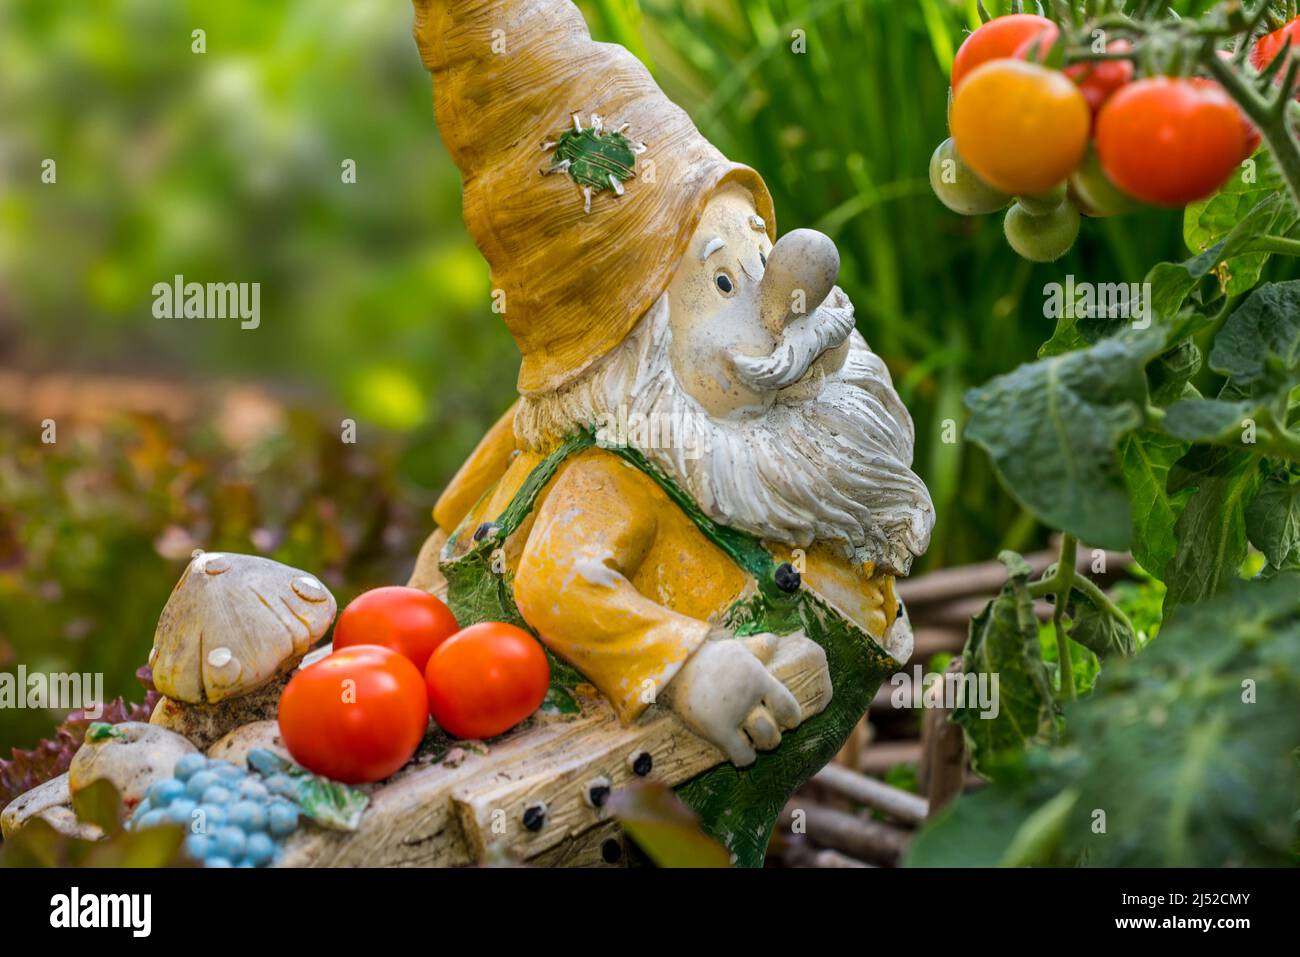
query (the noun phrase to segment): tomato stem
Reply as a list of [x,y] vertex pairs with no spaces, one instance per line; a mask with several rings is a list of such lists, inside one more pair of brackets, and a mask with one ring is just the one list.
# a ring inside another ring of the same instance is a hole
[[[1296,204],[1300,207],[1300,146],[1289,130],[1285,110],[1286,105],[1292,94],[1291,84],[1284,84],[1271,102],[1256,92],[1231,63],[1220,58],[1212,42],[1207,42],[1202,49],[1201,62],[1257,128],[1266,142]],[[1293,77],[1295,61],[1288,66],[1288,75]]]
[[1096,605],[1123,625],[1136,636],[1136,631],[1127,615],[1110,599],[1101,588],[1084,575],[1075,574],[1073,578],[1073,586],[1083,592]]
[[1267,253],[1297,257],[1300,257],[1300,240],[1282,237],[1266,236],[1252,241],[1247,248],[1246,252],[1257,253]]
[[1077,539],[1066,532],[1062,537],[1058,562],[1052,584],[1052,590],[1055,597],[1052,619],[1057,645],[1061,695],[1066,700],[1074,700],[1075,696],[1069,641],[1064,624],[1064,617],[1071,589],[1074,583],[1077,557]]

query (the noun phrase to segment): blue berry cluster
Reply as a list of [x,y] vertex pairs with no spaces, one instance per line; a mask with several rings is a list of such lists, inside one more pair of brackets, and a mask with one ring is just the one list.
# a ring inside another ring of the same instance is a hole
[[183,846],[191,857],[209,867],[260,867],[272,864],[279,855],[279,844],[299,827],[299,809],[294,800],[295,782],[283,772],[266,776],[224,760],[208,758],[197,752],[183,755],[175,765],[173,777],[154,782],[132,815],[128,826],[134,829],[169,823],[181,825],[189,831]]

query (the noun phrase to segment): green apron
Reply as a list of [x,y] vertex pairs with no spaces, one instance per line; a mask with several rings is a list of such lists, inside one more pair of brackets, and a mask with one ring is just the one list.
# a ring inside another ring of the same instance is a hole
[[[761,867],[776,819],[794,791],[839,752],[883,681],[901,667],[873,638],[804,586],[788,593],[776,584],[777,563],[756,536],[720,525],[708,518],[678,486],[638,452],[629,448],[606,448],[652,478],[710,540],[756,581],[757,589],[724,612],[721,624],[738,636],[767,632],[788,634],[801,629],[825,650],[833,687],[832,699],[824,710],[783,735],[777,750],[760,753],[755,763],[742,769],[726,762],[677,787],[677,795],[698,812],[705,830],[729,848],[740,867]],[[440,568],[448,583],[448,603],[462,626],[485,621],[504,621],[532,631],[515,606],[510,575],[493,570],[493,551],[513,533],[532,510],[539,493],[569,456],[596,445],[591,432],[581,432],[566,441],[534,468],[503,513],[489,525],[455,530],[440,556]],[[576,715],[580,710],[573,688],[587,679],[548,651],[552,669],[551,687],[542,709],[555,713]]]

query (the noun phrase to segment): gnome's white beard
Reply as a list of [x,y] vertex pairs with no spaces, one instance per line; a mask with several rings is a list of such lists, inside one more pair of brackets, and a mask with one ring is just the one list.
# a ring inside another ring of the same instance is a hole
[[[915,436],[911,418],[894,389],[887,368],[856,331],[852,334],[848,359],[815,399],[787,403],[779,399],[765,415],[732,421],[709,416],[681,386],[671,366],[667,295],[661,297],[622,344],[577,380],[554,392],[522,399],[515,420],[515,433],[525,448],[543,450],[580,428],[594,428],[603,442],[614,432],[678,483],[710,519],[770,541],[805,548],[817,541],[834,544],[850,562],[872,562],[902,575],[927,546],[935,519],[926,485],[910,470]],[[634,423],[625,433],[615,425]]]

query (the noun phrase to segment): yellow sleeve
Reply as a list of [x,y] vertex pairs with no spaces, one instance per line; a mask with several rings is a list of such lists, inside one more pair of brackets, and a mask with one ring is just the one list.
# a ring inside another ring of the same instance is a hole
[[553,652],[573,665],[608,698],[623,722],[634,721],[674,676],[686,659],[704,641],[711,628],[708,623],[676,613],[645,597],[629,582],[655,539],[658,510],[666,506],[647,495],[645,477],[608,454],[588,453],[573,461],[561,474],[539,508],[516,572],[513,593],[520,612]]

